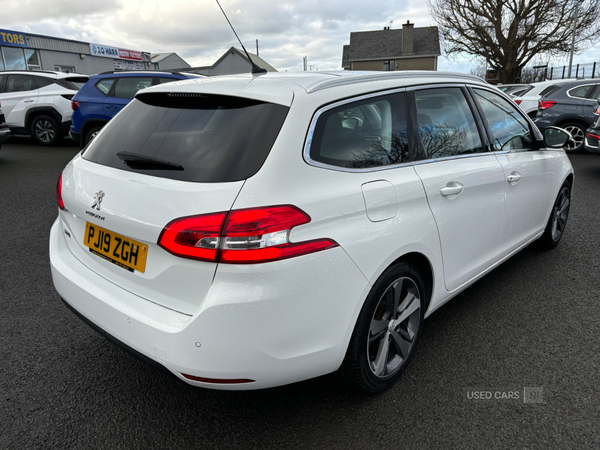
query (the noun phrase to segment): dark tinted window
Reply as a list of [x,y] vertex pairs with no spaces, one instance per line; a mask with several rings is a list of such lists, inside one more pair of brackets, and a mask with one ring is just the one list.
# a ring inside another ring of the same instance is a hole
[[33,77],[37,86],[37,88],[42,88],[46,86],[50,85],[54,83],[54,80],[50,78],[39,76],[35,76]]
[[70,77],[66,78],[57,80],[57,84],[69,89],[77,91],[81,89],[89,79],[86,77]]
[[4,92],[4,83],[6,76],[0,74],[0,92]]
[[29,91],[37,89],[32,76],[28,75],[8,75],[7,83],[5,91],[8,92],[20,92]]
[[[255,174],[263,164],[283,124],[289,108],[269,103],[233,97],[195,94],[184,95],[158,94],[141,94],[127,105],[119,116],[120,120],[112,120],[84,151],[83,158],[119,169],[179,180],[199,182],[227,182],[245,179]],[[157,160],[180,166],[179,170],[168,170],[161,166],[140,168],[140,164],[125,164],[123,154],[116,156],[121,152],[149,159],[149,164]]]
[[159,77],[158,80],[157,84],[161,84],[168,83],[176,81],[180,81],[180,79],[173,78]]
[[494,147],[496,151],[507,150],[517,150],[532,149],[534,145],[533,139],[529,125],[527,121],[513,104],[496,94],[486,90],[474,89],[476,97],[483,111],[493,138]]
[[586,86],[581,86],[573,88],[568,91],[568,95],[572,97],[581,98],[586,98],[594,86],[592,85],[584,85]]
[[429,159],[481,152],[485,151],[482,142],[473,114],[463,93],[460,88],[436,88],[416,91],[416,100],[419,135],[425,151],[425,157]]
[[151,77],[125,77],[117,80],[117,83],[115,87],[113,96],[118,98],[133,99],[135,95],[139,90],[152,86],[153,78]]
[[396,164],[408,161],[407,129],[404,92],[392,95],[378,96],[357,102],[345,104],[325,111],[319,116],[314,131],[310,149],[310,156],[312,160],[335,166],[351,168],[366,168]]
[[555,85],[551,85],[542,90],[539,94],[540,97],[543,97],[552,93],[559,89],[559,86]]

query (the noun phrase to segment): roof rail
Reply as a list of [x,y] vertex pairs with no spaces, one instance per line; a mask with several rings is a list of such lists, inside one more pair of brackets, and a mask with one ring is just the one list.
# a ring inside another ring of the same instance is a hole
[[55,71],[37,70],[29,70],[17,69],[15,70],[4,70],[0,71],[0,73],[9,72],[14,72],[33,73],[39,73],[56,74],[60,74],[64,72]]
[[452,72],[426,71],[400,71],[396,72],[380,72],[358,73],[355,75],[345,74],[332,79],[323,80],[310,85],[306,89],[307,94],[330,88],[372,81],[380,81],[398,79],[421,78],[455,78],[463,80],[475,81],[483,84],[487,84],[482,78],[472,75]]
[[178,72],[161,71],[153,70],[111,70],[113,71],[109,71],[98,73],[98,75],[110,74],[131,73],[169,73],[178,75],[182,75]]

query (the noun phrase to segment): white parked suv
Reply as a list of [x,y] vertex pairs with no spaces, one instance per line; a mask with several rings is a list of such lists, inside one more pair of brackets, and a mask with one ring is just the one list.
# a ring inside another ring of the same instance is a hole
[[30,71],[19,70],[15,71],[0,71],[0,102],[6,118],[6,123],[10,128],[13,135],[20,134],[31,135],[41,145],[51,145],[55,143],[67,133],[71,124],[71,99],[88,79],[88,75],[73,74],[45,71]]
[[537,115],[539,99],[559,89],[560,86],[568,81],[573,81],[571,80],[549,80],[541,82],[532,83],[533,87],[523,95],[517,96],[513,99],[518,106],[530,117],[534,119]]
[[50,262],[55,287],[67,306],[95,329],[140,357],[162,367],[191,385],[220,389],[258,389],[290,383],[337,371],[351,384],[372,393],[389,387],[400,375],[415,351],[425,317],[536,239],[548,248],[557,245],[566,228],[574,170],[561,147],[570,136],[560,128],[546,128],[544,136],[508,97],[476,77],[440,72],[394,72],[364,73],[347,71],[224,76],[165,84],[142,90],[65,168],[57,184],[58,217],[50,234]]

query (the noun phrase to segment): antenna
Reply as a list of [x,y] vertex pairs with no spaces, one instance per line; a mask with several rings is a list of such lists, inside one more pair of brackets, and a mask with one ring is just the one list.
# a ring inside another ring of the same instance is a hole
[[215,0],[222,12],[239,42],[247,57],[252,66],[252,70],[251,73],[254,74],[266,73],[267,70],[258,66],[251,58],[240,39],[237,34],[231,23],[225,13],[218,0]]

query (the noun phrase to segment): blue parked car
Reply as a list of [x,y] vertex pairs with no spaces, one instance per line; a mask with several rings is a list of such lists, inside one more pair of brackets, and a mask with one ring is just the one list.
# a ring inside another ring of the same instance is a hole
[[90,77],[88,81],[72,99],[72,123],[69,134],[73,140],[79,143],[81,148],[85,147],[88,143],[101,129],[111,119],[132,100],[138,91],[151,86],[180,80],[203,77],[202,75],[188,73],[149,71],[150,72],[131,71],[129,72],[106,72]]

